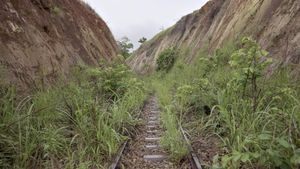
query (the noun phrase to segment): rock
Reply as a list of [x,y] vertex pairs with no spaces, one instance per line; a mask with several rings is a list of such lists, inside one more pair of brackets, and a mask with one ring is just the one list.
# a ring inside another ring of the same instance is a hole
[[58,77],[63,77],[66,81],[71,67],[77,64],[82,63],[92,66],[97,66],[100,59],[106,60],[109,62],[117,58],[117,47],[116,42],[111,32],[104,21],[86,4],[80,0],[4,0],[0,6],[0,67],[6,70],[1,72],[4,81],[17,85],[20,90],[25,90],[32,87],[42,79],[45,85],[53,85]]
[[300,60],[299,50],[300,48],[300,17],[299,13],[300,7],[300,0],[211,0],[199,10],[185,16],[172,27],[160,33],[147,43],[143,44],[127,62],[136,72],[143,74],[151,73],[155,70],[156,60],[159,54],[165,49],[169,47],[176,46],[189,50],[185,60],[190,61],[198,54],[199,49],[206,49],[211,53],[224,45],[236,40],[245,35],[251,36],[257,40],[263,48],[269,51],[271,56],[278,59],[284,63],[292,63],[299,64]]

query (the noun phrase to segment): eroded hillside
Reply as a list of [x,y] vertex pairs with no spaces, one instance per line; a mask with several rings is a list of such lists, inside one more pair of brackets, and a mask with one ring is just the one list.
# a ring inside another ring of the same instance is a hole
[[8,81],[18,85],[24,88],[31,87],[37,83],[49,84],[59,76],[68,74],[69,70],[72,65],[83,63],[89,65],[97,65],[101,57],[108,61],[115,59],[117,51],[117,45],[109,29],[104,21],[87,5],[79,0],[3,0],[0,6],[0,55],[1,76]]
[[186,60],[191,60],[197,53],[201,49],[207,49],[211,52],[225,44],[236,40],[245,35],[251,36],[257,40],[263,48],[268,50],[272,56],[277,58],[283,63],[300,63],[300,53],[300,1],[296,0],[212,0],[200,9],[184,17],[176,24],[172,27],[162,32],[148,42],[142,45],[128,61],[133,69],[142,74],[152,72],[155,68],[155,62],[160,52],[171,46],[175,46],[189,50]]

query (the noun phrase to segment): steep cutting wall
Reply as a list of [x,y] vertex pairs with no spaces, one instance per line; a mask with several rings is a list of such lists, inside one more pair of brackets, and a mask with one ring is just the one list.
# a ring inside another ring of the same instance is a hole
[[300,64],[300,0],[212,0],[200,9],[182,18],[177,24],[161,33],[148,42],[144,44],[135,52],[134,56],[127,60],[128,64],[136,71],[143,74],[154,71],[155,67],[155,62],[160,52],[171,46],[177,46],[183,48],[189,48],[191,52],[187,59],[191,60],[201,48],[207,49],[211,52],[228,42],[233,41],[245,35],[253,37],[261,44],[263,48],[269,51],[272,57],[278,58],[283,63],[291,63]]
[[80,0],[2,0],[0,7],[0,72],[1,79],[24,88],[33,87],[37,81],[42,81],[43,83],[50,84],[59,76],[63,75],[67,76],[71,66],[81,63],[96,66],[101,58],[110,61],[117,57],[117,46],[112,34],[104,21],[87,5]]

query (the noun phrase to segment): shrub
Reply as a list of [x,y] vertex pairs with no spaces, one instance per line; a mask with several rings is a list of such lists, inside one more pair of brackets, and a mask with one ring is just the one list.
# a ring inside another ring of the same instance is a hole
[[127,92],[129,88],[136,85],[137,84],[132,84],[135,78],[132,75],[130,70],[124,65],[120,64],[113,64],[113,65],[102,68],[94,68],[86,69],[86,71],[85,71],[89,78],[90,82],[94,84],[96,94],[102,95],[108,100],[115,101],[113,100],[119,99]]
[[179,52],[178,51],[175,47],[170,48],[166,49],[160,53],[156,62],[157,64],[156,70],[159,71],[164,71],[168,72],[173,66],[177,57],[178,57]]
[[262,50],[260,46],[252,39],[248,37],[242,38],[242,48],[238,50],[231,55],[230,66],[234,68],[235,72],[234,71],[234,76],[231,82],[236,83],[234,87],[242,86],[240,87],[243,97],[245,97],[247,90],[248,85],[250,88],[249,94],[251,95],[253,112],[255,112],[258,105],[258,99],[260,94],[260,90],[258,84],[259,78],[263,76],[263,72],[266,68],[272,61],[271,57],[267,59],[268,52]]

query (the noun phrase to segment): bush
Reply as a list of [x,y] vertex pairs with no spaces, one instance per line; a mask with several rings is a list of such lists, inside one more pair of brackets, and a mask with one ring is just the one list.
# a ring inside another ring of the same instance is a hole
[[132,81],[133,77],[130,70],[124,65],[120,65],[116,64],[117,65],[112,65],[107,67],[101,68],[96,68],[88,69],[86,70],[86,74],[90,76],[90,80],[95,86],[95,92],[99,94],[102,94],[106,99],[111,100],[115,100],[122,97],[130,87],[130,85],[136,85],[134,84],[130,84],[131,80]]
[[179,54],[178,50],[174,47],[166,49],[164,51],[160,53],[156,62],[157,64],[156,70],[159,71],[164,71],[168,72],[173,66],[175,62],[175,61]]

